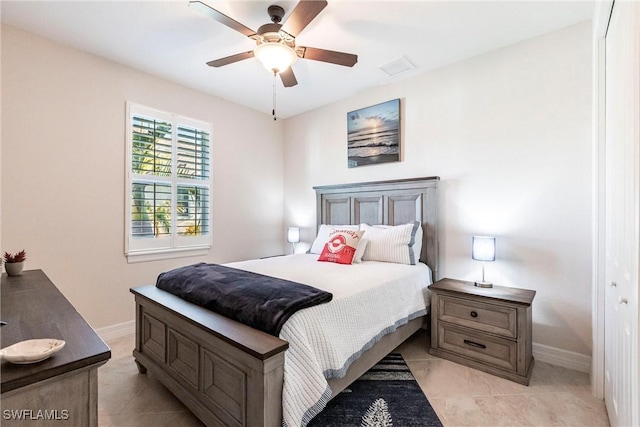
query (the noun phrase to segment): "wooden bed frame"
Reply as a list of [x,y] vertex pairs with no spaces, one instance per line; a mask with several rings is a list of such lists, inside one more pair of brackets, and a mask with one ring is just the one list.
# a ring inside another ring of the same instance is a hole
[[[140,373],[150,372],[208,426],[230,426],[273,427],[282,425],[282,393],[284,370],[284,356],[289,344],[285,341],[185,301],[151,285],[131,289],[136,301],[136,346],[133,354]],[[423,229],[422,261],[431,267],[434,282],[438,277],[437,200],[438,177],[422,178],[313,187],[317,194],[317,224],[400,224],[415,220],[421,221]],[[384,337],[350,366],[345,378],[329,380],[333,395],[337,394],[425,324],[427,315],[413,320]]]

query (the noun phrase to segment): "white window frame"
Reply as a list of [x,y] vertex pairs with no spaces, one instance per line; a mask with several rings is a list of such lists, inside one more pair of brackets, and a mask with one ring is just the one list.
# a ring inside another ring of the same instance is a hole
[[[212,156],[212,124],[201,121],[139,105],[131,102],[126,102],[126,161],[125,206],[125,253],[129,263],[141,262],[173,258],[207,255],[212,246],[212,178],[211,174]],[[132,167],[133,147],[133,140],[132,129],[134,116],[142,116],[170,122],[172,126],[171,163],[171,177],[156,176],[149,174],[135,174]],[[132,234],[132,186],[134,182],[145,182],[171,185],[172,190],[171,201],[171,237],[159,238],[135,238]],[[177,177],[177,131],[179,126],[185,126],[209,132],[209,178],[205,180],[199,180]],[[208,189],[208,234],[200,236],[180,236],[177,232],[177,215],[178,186],[200,187]]]

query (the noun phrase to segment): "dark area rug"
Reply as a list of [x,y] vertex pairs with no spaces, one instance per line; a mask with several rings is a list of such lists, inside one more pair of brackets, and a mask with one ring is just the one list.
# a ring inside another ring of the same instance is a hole
[[356,381],[350,386],[329,402],[328,406],[309,423],[309,427],[440,427],[443,426],[400,354],[390,354]]

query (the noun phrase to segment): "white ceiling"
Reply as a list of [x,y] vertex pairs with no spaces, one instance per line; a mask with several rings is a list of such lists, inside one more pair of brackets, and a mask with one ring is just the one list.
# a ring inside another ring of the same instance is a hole
[[[391,1],[329,0],[329,4],[296,39],[296,44],[358,54],[359,60],[353,69],[300,58],[293,66],[299,85],[287,89],[277,80],[277,109],[279,117],[289,117],[355,94],[368,88],[389,83],[452,63],[589,19],[592,15],[594,1]],[[272,106],[273,76],[253,58],[220,68],[206,66],[206,61],[253,49],[256,43],[241,34],[197,12],[185,1],[15,1],[1,0],[1,22],[103,57],[270,114]],[[269,20],[266,10],[271,3],[285,8],[285,19],[296,4],[296,0],[229,1],[202,0],[212,7],[255,30]],[[390,77],[379,67],[405,56],[417,69]]]

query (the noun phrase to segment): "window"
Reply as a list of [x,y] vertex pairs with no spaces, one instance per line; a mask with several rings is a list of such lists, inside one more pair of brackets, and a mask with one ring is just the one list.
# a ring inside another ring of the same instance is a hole
[[205,254],[211,246],[211,206],[210,149],[211,125],[174,114],[158,111],[128,102],[127,107],[127,137],[126,254],[131,262],[181,256]]

